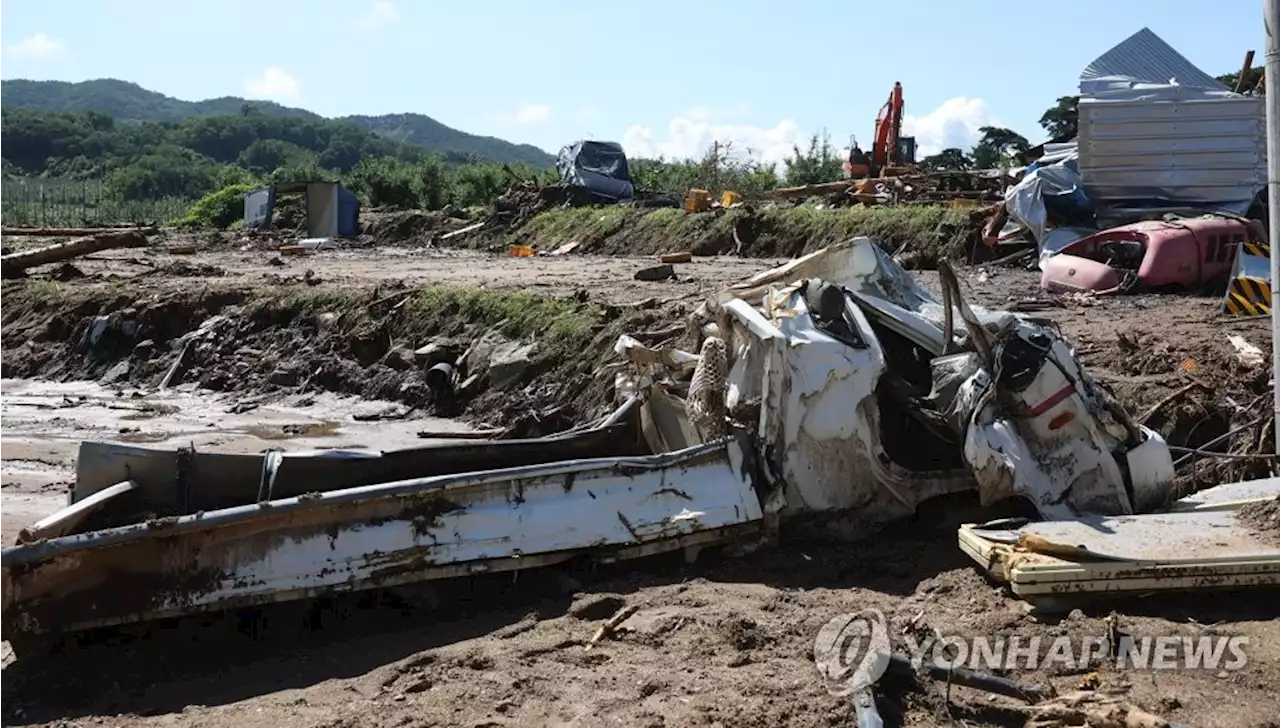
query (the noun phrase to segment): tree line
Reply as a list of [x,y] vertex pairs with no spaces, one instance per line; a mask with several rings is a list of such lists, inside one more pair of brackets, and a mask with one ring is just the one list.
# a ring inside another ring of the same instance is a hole
[[[324,180],[341,182],[372,206],[437,210],[449,205],[472,206],[487,204],[513,182],[524,180],[546,183],[556,179],[555,169],[494,164],[462,153],[437,154],[423,147],[371,133],[345,121],[267,115],[244,103],[240,114],[191,118],[180,122],[126,122],[97,111],[43,112],[20,108],[2,110],[1,148],[5,175],[103,180],[126,200],[196,199],[227,188],[268,183]],[[777,167],[757,160],[751,149],[737,149],[731,144],[716,144],[698,160],[632,159],[631,172],[637,189],[679,195],[695,187],[752,194],[779,187],[831,182],[842,178],[843,154],[822,131],[796,147]],[[1025,137],[1009,129],[986,125],[972,149],[947,148],[920,161],[926,170],[973,170],[1012,165],[1031,145]],[[1077,134],[1079,97],[1063,95],[1038,120],[1051,139],[1069,140]],[[1233,86],[1238,74],[1226,74],[1218,79]],[[1255,84],[1258,71],[1246,81]]]

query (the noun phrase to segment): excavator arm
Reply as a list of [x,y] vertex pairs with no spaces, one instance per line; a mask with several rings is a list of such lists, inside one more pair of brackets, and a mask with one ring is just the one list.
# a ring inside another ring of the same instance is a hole
[[878,169],[888,166],[899,166],[898,152],[899,140],[901,133],[903,99],[901,83],[896,81],[888,100],[882,107],[877,118],[872,153],[873,166]]

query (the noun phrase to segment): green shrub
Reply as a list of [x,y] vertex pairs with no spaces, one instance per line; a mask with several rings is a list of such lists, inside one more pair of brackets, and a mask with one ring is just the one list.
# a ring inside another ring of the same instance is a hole
[[238,220],[243,220],[244,204],[244,196],[261,186],[250,182],[225,187],[200,199],[191,206],[186,215],[173,222],[174,226],[201,229],[225,229]]

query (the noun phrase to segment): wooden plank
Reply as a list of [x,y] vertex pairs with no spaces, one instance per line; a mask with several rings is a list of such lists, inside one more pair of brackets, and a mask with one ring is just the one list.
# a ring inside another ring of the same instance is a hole
[[[1010,532],[985,532],[971,524],[959,529],[959,548],[997,580],[1007,582],[1016,595],[1032,601],[1084,595],[1120,595],[1129,594],[1280,585],[1280,546],[1270,543],[1238,522],[1232,510],[1186,512],[1117,517],[1087,516],[1076,520],[1032,523]],[[1026,551],[1001,540],[1030,532],[1055,543],[1083,546],[1091,551],[1127,558],[1115,561],[1079,561]]]

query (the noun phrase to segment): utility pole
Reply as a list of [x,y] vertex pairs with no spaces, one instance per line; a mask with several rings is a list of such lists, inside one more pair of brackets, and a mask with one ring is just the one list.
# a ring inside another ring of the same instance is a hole
[[[1267,132],[1268,194],[1268,245],[1273,246],[1280,244],[1280,26],[1280,0],[1264,0],[1264,20],[1266,32],[1265,79],[1265,100]],[[1273,395],[1275,452],[1280,454],[1280,319],[1277,314],[1280,307],[1280,253],[1271,247],[1270,266],[1273,373]]]

